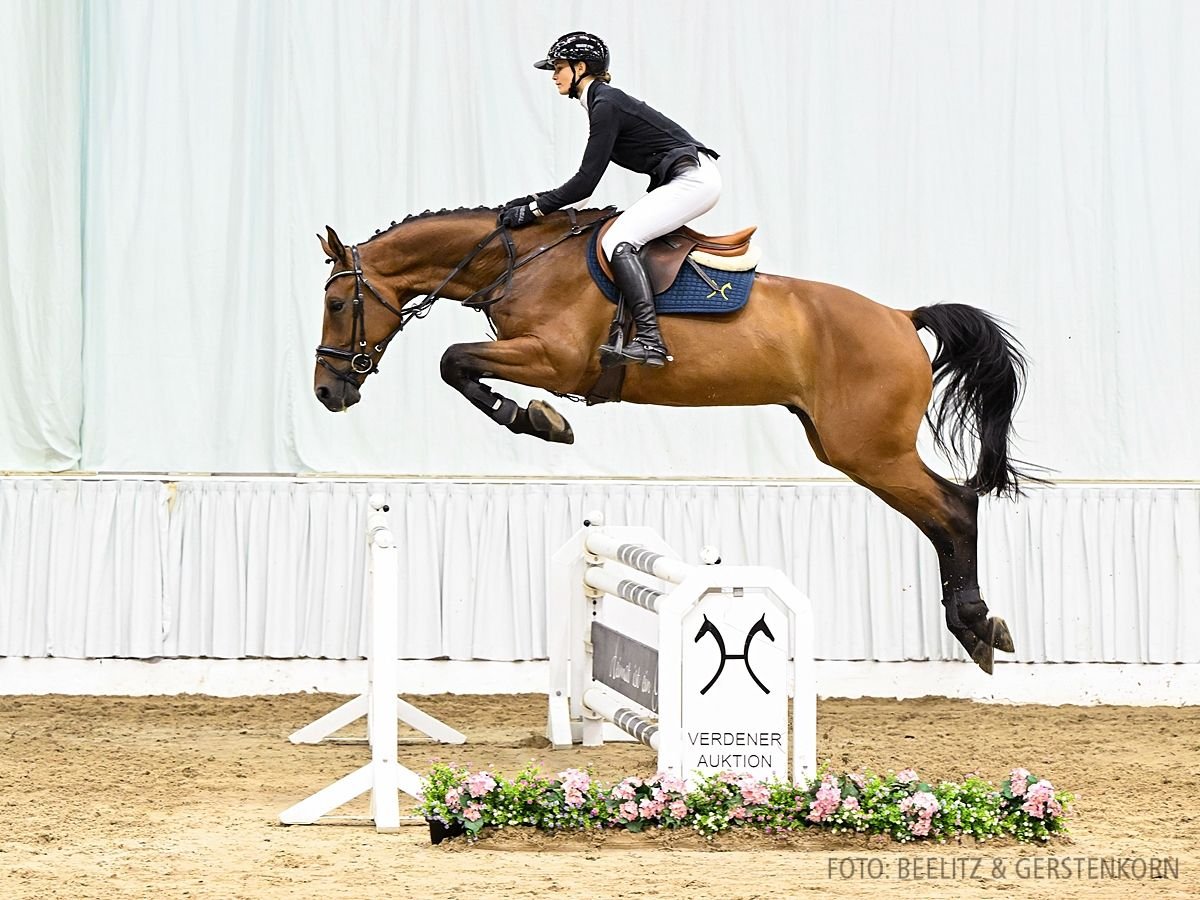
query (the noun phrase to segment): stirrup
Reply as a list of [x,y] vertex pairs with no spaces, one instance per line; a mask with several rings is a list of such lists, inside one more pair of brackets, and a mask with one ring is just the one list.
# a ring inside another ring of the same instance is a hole
[[622,357],[622,349],[606,344],[599,347],[599,358],[602,370],[606,370],[615,366],[623,365],[625,361]]
[[645,365],[655,368],[661,368],[673,359],[664,346],[648,344],[635,337],[632,341],[622,347],[615,347],[611,345],[603,345],[600,349],[600,354],[602,367],[610,367],[616,365],[627,365],[632,364]]
[[606,370],[615,366],[623,365],[622,356],[626,343],[624,332],[620,330],[614,334],[612,343],[602,344],[599,349],[599,358],[602,370]]

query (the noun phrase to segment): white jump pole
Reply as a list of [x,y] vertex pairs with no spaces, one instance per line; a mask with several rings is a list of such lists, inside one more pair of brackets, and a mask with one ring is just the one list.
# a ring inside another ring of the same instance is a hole
[[329,812],[370,791],[370,816],[378,832],[395,831],[402,824],[424,824],[423,818],[399,816],[399,791],[419,800],[421,796],[421,778],[397,761],[398,721],[402,720],[437,739],[449,743],[463,743],[466,737],[397,697],[398,649],[398,618],[396,602],[399,552],[387,521],[388,508],[381,495],[371,495],[367,527],[368,549],[368,576],[369,682],[368,691],[292,735],[293,743],[315,743],[366,713],[372,761],[284,811],[279,818],[284,825],[311,824],[330,819]]
[[597,530],[588,530],[585,540],[585,549],[598,557],[611,558],[636,570],[653,576],[676,585],[681,584],[696,571],[695,567],[684,562]]
[[613,723],[632,737],[655,750],[659,750],[661,741],[657,724],[625,705],[600,685],[594,685],[585,692],[583,700],[589,709],[601,715],[604,719]]

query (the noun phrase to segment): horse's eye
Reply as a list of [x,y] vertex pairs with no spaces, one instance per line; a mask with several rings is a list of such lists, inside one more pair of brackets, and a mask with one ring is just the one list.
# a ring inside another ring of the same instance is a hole
[[345,305],[345,301],[338,299],[334,299],[329,302],[329,308],[333,313],[341,312]]

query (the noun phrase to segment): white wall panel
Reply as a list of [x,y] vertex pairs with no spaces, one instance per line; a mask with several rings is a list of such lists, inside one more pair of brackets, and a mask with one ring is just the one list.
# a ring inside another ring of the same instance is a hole
[[[738,483],[244,480],[194,479],[168,483],[133,479],[0,479],[0,656],[67,657],[358,658],[364,651],[363,583],[367,496],[381,490],[390,502],[392,529],[405,555],[399,588],[401,655],[407,658],[522,660],[545,658],[545,607],[549,558],[592,510],[601,510],[610,524],[643,524],[659,530],[684,558],[696,562],[702,545],[718,546],[726,564],[766,564],[783,570],[814,601],[820,658],[882,661],[966,658],[943,626],[936,559],[916,529],[866,491],[849,483]],[[1070,485],[1033,491],[1022,503],[986,503],[982,511],[981,574],[985,599],[1012,627],[1019,662],[1200,663],[1200,611],[1200,490],[1193,486]]]

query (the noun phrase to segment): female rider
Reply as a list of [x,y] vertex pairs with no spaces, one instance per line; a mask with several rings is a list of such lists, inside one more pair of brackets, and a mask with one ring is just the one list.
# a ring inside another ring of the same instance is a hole
[[[636,337],[622,350],[617,364],[635,363],[661,367],[671,358],[659,332],[651,285],[639,253],[648,241],[678,228],[712,208],[720,195],[721,179],[714,161],[719,155],[692,137],[685,129],[652,108],[610,84],[608,48],[600,38],[585,32],[574,32],[558,38],[535,68],[552,71],[559,94],[579,100],[589,115],[589,137],[579,171],[559,188],[515,199],[502,208],[498,222],[513,228],[529,225],[537,218],[590,197],[610,162],[651,177],[647,195],[630,206],[603,236],[602,249],[610,260],[615,282],[629,304],[636,327]],[[610,357],[616,348],[606,347]]]

